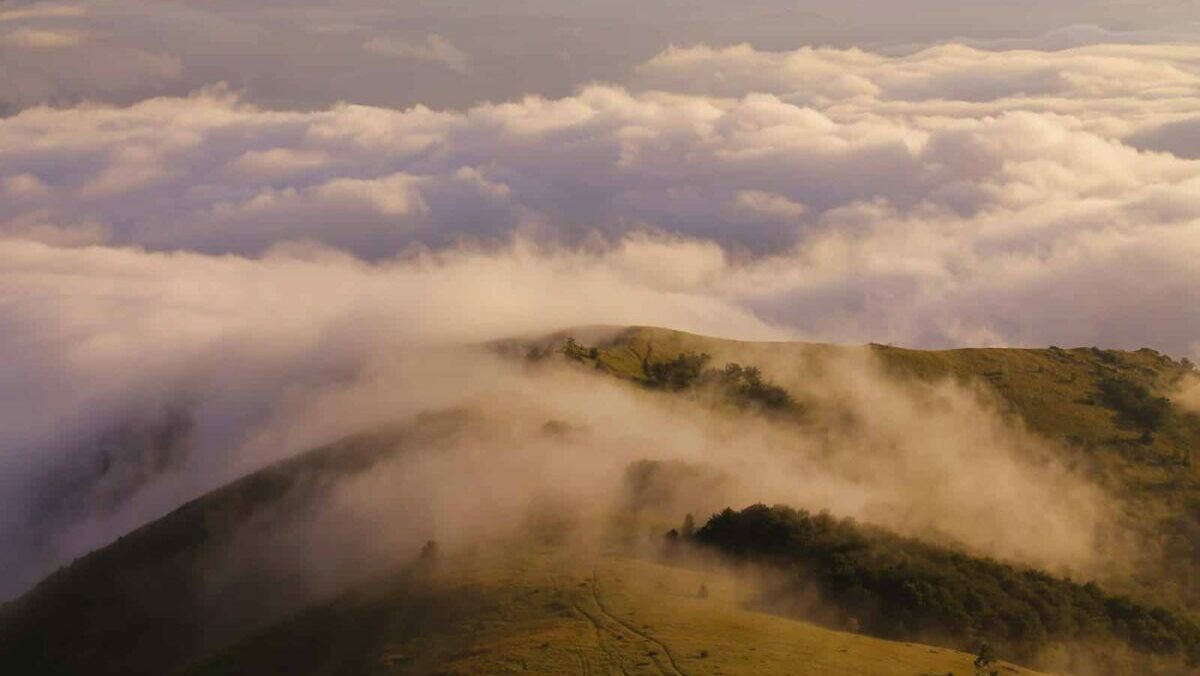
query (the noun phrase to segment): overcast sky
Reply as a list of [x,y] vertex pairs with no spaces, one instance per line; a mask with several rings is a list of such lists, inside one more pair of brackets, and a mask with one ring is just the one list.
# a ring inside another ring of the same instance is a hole
[[754,0],[732,3],[721,0],[545,0],[534,2],[491,0],[288,2],[100,0],[81,4],[4,2],[0,47],[0,105],[10,110],[44,101],[73,103],[83,97],[126,103],[151,94],[182,94],[217,80],[243,91],[248,99],[275,107],[322,107],[340,100],[399,108],[419,104],[443,107],[514,98],[529,92],[558,97],[589,81],[624,82],[633,67],[670,45],[727,45],[745,42],[763,50],[788,50],[802,45],[855,46],[897,52],[948,39],[997,46],[1061,47],[1104,41],[1136,42],[1196,39],[1200,17],[1194,0],[1077,0],[993,2],[989,0],[789,0]]
[[[155,429],[163,410],[190,406],[198,446],[231,452],[275,418],[281,390],[339,382],[376,358],[382,345],[478,341],[583,324],[655,324],[725,336],[937,347],[974,345],[1152,347],[1183,358],[1200,346],[1200,9],[1195,1],[702,1],[152,2],[101,0],[87,3],[0,2],[0,435],[0,534],[23,532],[46,500],[40,481],[114,429]],[[233,464],[192,486],[193,492],[236,475]]]

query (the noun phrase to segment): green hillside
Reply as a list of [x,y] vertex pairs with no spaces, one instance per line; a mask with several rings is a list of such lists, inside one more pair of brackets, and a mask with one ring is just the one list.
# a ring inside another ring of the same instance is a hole
[[[578,357],[602,372],[652,387],[654,366],[688,353],[709,355],[713,367],[732,362],[761,365],[767,377],[783,383],[838,369],[842,359],[869,359],[893,379],[932,382],[950,379],[978,392],[1001,415],[1013,419],[1047,441],[1068,464],[1081,469],[1118,501],[1128,526],[1141,536],[1146,557],[1133,580],[1119,580],[1124,590],[1166,605],[1200,610],[1200,466],[1193,462],[1192,451],[1200,447],[1200,416],[1170,401],[1185,377],[1198,375],[1193,364],[1144,349],[1135,352],[1089,348],[912,350],[880,345],[855,347],[787,342],[752,342],[718,339],[658,328],[636,327],[628,329],[580,332],[595,334],[595,357],[585,345]],[[568,336],[564,332],[539,347],[561,346]]]
[[[1085,466],[1108,488],[1162,518],[1194,511],[1200,504],[1200,469],[1192,464],[1192,450],[1200,446],[1200,415],[1168,403],[1183,377],[1199,374],[1188,360],[1177,361],[1147,348],[1134,352],[1088,348],[1063,349],[1055,347],[1040,349],[985,348],[923,351],[876,345],[853,347],[803,343],[758,343],[711,338],[665,329],[640,327],[610,332],[597,341],[594,362],[599,370],[640,383],[649,383],[652,365],[688,352],[709,354],[714,366],[732,361],[761,365],[771,378],[784,378],[792,371],[802,374],[831,367],[836,357],[869,356],[894,378],[931,382],[947,379],[975,387],[994,399],[998,412],[1020,419],[1031,431],[1059,444],[1064,454]],[[1106,382],[1143,389],[1148,397],[1168,399],[1167,408],[1150,435],[1123,412],[1121,403],[1107,399],[1103,388]]]
[[[426,415],[412,424],[357,436],[260,471],[200,498],[55,573],[23,597],[0,608],[0,672],[30,674],[214,674],[535,673],[972,674],[972,656],[940,648],[838,632],[766,612],[756,601],[762,590],[735,571],[668,563],[630,545],[630,533],[667,528],[640,522],[582,547],[501,545],[439,555],[434,562],[380,561],[381,575],[317,606],[276,571],[247,567],[214,605],[196,572],[228,541],[283,524],[292,512],[317,509],[335,478],[362,473],[408,449],[426,447],[471,423],[468,413]],[[500,350],[532,361],[563,360],[605,377],[681,397],[697,382],[714,390],[739,413],[760,413],[810,425],[808,403],[796,382],[838,368],[841,359],[866,360],[899,381],[957,380],[991,400],[998,411],[1052,442],[1058,453],[1091,474],[1121,504],[1127,519],[1152,545],[1136,579],[1116,581],[1119,590],[1146,602],[1194,612],[1200,604],[1200,481],[1189,451],[1200,443],[1200,422],[1169,399],[1191,366],[1148,351],[974,349],[926,352],[879,346],[847,347],[793,343],[745,343],[648,328],[593,328],[498,344]]]
[[[412,568],[360,588],[337,600],[306,612],[179,673],[191,676],[270,674],[492,674],[515,673],[566,674],[778,674],[914,676],[973,673],[974,656],[931,646],[887,641],[835,631],[747,609],[760,590],[734,575],[670,566],[620,554],[620,550],[586,552],[545,545],[508,547],[472,552],[437,562],[430,570]],[[999,666],[1007,674],[1035,673],[1007,664]]]
[[221,620],[215,621],[201,574],[206,560],[253,524],[265,530],[287,520],[288,511],[319,502],[333,480],[364,471],[396,451],[414,431],[386,430],[352,437],[267,468],[210,493],[137,530],[57,571],[19,599],[0,607],[0,664],[11,668],[0,673],[43,674],[153,674],[218,645],[268,617],[298,610],[287,594],[272,593],[282,581],[271,579],[271,571],[246,568],[228,591]]

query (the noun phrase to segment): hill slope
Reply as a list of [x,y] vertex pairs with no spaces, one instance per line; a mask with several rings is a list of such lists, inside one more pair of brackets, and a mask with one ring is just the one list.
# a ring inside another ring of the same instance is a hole
[[[195,574],[209,555],[251,523],[266,530],[291,509],[318,504],[333,478],[361,473],[408,447],[451,433],[464,421],[453,414],[427,418],[415,426],[361,435],[256,473],[202,498],[59,571],[19,600],[0,608],[0,664],[26,674],[160,673],[192,664],[188,673],[492,673],[512,670],[601,672],[790,673],[802,662],[806,673],[970,673],[970,657],[952,651],[863,638],[752,611],[745,606],[752,591],[736,578],[669,567],[637,558],[599,542],[587,556],[571,548],[543,548],[521,556],[448,557],[435,573],[436,586],[415,577],[409,561],[380,562],[394,572],[331,602],[297,613],[311,598],[268,571],[247,568],[240,583],[223,592],[229,616],[215,615]],[[1191,367],[1148,351],[1129,353],[1087,349],[914,351],[880,346],[855,347],[726,341],[659,329],[580,331],[579,361],[600,373],[651,386],[658,365],[690,352],[710,354],[715,364],[738,360],[782,381],[829,366],[834,357],[874,358],[897,379],[958,379],[994,396],[998,408],[1057,444],[1125,502],[1130,519],[1161,539],[1168,557],[1134,586],[1148,597],[1196,608],[1196,552],[1200,552],[1200,482],[1189,453],[1200,441],[1197,420],[1175,405],[1156,420],[1149,436],[1125,410],[1170,393]],[[505,344],[537,357],[560,351],[567,333],[549,339]],[[1123,397],[1108,397],[1102,384],[1116,380],[1127,384]],[[702,581],[713,593],[703,603],[694,592]]]
[[[952,380],[978,391],[1001,415],[1010,417],[1049,442],[1066,464],[1079,468],[1119,501],[1127,525],[1140,535],[1147,557],[1127,589],[1164,604],[1200,610],[1200,464],[1193,463],[1193,450],[1200,447],[1200,415],[1173,401],[1183,383],[1194,382],[1198,372],[1188,360],[1175,361],[1152,350],[1127,351],[1053,347],[1042,349],[987,348],[920,351],[877,345],[854,347],[788,342],[765,343],[718,339],[658,328],[637,327],[580,333],[595,335],[596,356],[583,360],[612,375],[645,384],[651,382],[653,365],[687,353],[708,354],[714,366],[731,362],[760,365],[769,377],[784,383],[835,368],[841,359],[869,359],[895,380],[929,382]],[[561,345],[566,333],[550,339]]]
[[[422,673],[471,674],[529,673],[558,674],[730,674],[897,675],[971,673],[974,656],[930,646],[887,641],[835,631],[746,609],[759,590],[734,576],[670,566],[621,555],[616,551],[585,553],[567,548],[543,545],[517,550],[476,552],[439,562],[432,572],[407,571],[374,583],[264,632],[180,673],[191,676],[237,674],[399,674]],[[1006,664],[1005,674],[1034,673]],[[704,585],[707,596],[696,593]]]
[[364,471],[395,451],[406,436],[399,431],[390,430],[353,437],[259,471],[182,506],[171,513],[60,569],[19,599],[0,607],[0,663],[5,673],[44,674],[155,674],[228,640],[269,617],[296,610],[299,595],[278,592],[277,580],[268,580],[272,571],[247,566],[222,600],[212,598],[202,575],[209,559],[248,528],[271,528],[286,520],[289,509],[319,502],[328,486],[339,477]]

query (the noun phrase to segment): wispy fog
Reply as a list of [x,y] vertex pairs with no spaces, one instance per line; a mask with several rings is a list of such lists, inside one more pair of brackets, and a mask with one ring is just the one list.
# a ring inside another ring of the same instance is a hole
[[15,595],[50,570],[231,479],[343,435],[453,409],[473,421],[434,449],[414,450],[336,492],[335,507],[291,544],[354,557],[355,546],[411,548],[429,537],[459,544],[519,522],[544,502],[586,521],[619,501],[630,462],[677,460],[708,468],[720,481],[669,509],[705,510],[766,500],[809,506],[1053,569],[1093,570],[1125,560],[1107,498],[969,388],[901,385],[882,378],[867,357],[843,357],[809,373],[800,361],[765,352],[750,360],[814,407],[815,423],[805,429],[729,414],[563,367],[530,368],[480,351],[485,342],[589,325],[651,325],[748,340],[798,339],[927,347],[978,345],[1149,346],[1179,357],[1198,351],[1200,279],[1200,48],[1193,2],[729,2],[269,3],[100,1],[91,3],[25,2],[0,6],[0,543],[1,596]]

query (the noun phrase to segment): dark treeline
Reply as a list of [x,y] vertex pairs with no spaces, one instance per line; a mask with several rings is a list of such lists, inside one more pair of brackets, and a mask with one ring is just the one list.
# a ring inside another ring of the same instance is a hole
[[888,639],[938,641],[970,651],[985,642],[1001,647],[1008,657],[1031,658],[1051,644],[1121,642],[1138,653],[1177,658],[1193,666],[1200,664],[1200,627],[1192,618],[1108,594],[1094,583],[1083,584],[901,537],[887,531],[820,514],[778,506],[755,505],[738,512],[727,508],[695,532],[694,541],[734,556],[785,567],[789,586],[797,594],[810,593],[814,587],[824,603],[834,606],[844,623],[852,628]]
[[[720,368],[711,367],[712,356],[706,353],[689,351],[679,353],[668,359],[651,359],[649,354],[642,358],[642,376],[633,378],[647,388],[675,392],[705,390],[718,392],[725,400],[740,408],[771,412],[800,411],[801,407],[786,389],[767,380],[758,367],[731,362]],[[598,348],[584,345],[572,337],[567,337],[558,352],[570,361],[602,367],[599,361],[602,353]],[[534,347],[525,354],[527,359],[538,361],[555,352],[551,347]]]
[[787,390],[765,379],[758,367],[729,363],[720,369],[706,368],[712,357],[705,353],[684,352],[671,359],[647,364],[645,368],[648,387],[678,391],[693,387],[712,387],[723,393],[729,400],[740,406],[775,411],[794,409],[798,405]]

